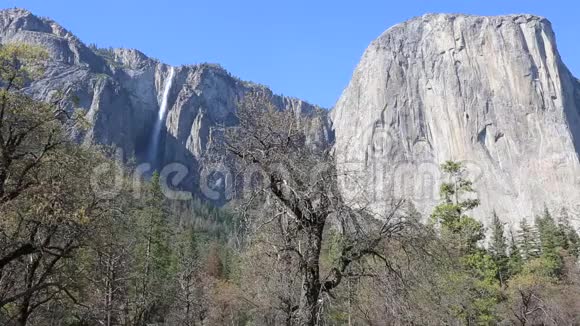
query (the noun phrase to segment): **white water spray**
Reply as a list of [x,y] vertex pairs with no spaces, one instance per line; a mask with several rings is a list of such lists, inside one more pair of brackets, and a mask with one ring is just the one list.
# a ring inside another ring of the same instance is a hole
[[171,88],[173,82],[174,72],[174,67],[170,67],[168,76],[164,83],[164,87],[162,95],[162,100],[159,112],[159,120],[163,120],[167,110],[168,98],[169,92]]
[[148,159],[155,169],[159,163],[161,163],[159,159],[159,148],[161,133],[168,107],[168,101],[169,93],[171,89],[174,77],[175,72],[174,67],[170,67],[168,75],[164,82],[162,96],[161,104],[158,113],[158,118],[155,122],[149,146],[148,153]]

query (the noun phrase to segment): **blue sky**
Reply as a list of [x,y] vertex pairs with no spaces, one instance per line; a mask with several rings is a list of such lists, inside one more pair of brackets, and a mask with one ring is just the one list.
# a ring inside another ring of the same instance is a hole
[[580,1],[508,0],[468,0],[336,1],[296,0],[290,1],[236,0],[166,0],[162,1],[130,0],[69,1],[63,0],[2,0],[1,7],[23,7],[38,15],[51,17],[87,43],[94,43],[102,47],[125,47],[136,48],[151,56],[173,65],[207,62],[219,63],[238,77],[270,86],[275,92],[302,98],[325,107],[332,107],[351,77],[352,72],[367,45],[387,28],[412,17],[432,12],[445,12],[490,15],[514,13],[530,13],[546,17],[551,20],[557,36],[559,48],[564,61],[576,76],[580,76]]

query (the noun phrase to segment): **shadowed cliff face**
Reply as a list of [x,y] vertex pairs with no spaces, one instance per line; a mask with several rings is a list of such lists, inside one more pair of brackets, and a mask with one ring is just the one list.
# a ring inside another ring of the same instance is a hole
[[480,17],[460,15],[426,15],[388,29],[368,47],[332,114],[336,135],[336,151],[342,170],[353,176],[343,193],[352,200],[368,195],[376,202],[392,196],[411,197],[423,212],[428,213],[438,199],[437,192],[441,178],[437,166],[446,160],[465,160],[483,204],[474,214],[486,222],[494,209],[508,221],[515,222],[540,210],[546,205],[552,209],[568,208],[577,209],[580,202],[580,166],[578,157],[580,141],[580,90],[578,82],[563,64],[556,49],[555,38],[549,22],[542,18],[527,15],[492,17]]
[[[92,126],[87,132],[79,136],[80,141],[116,146],[122,150],[125,159],[136,156],[138,163],[146,161],[152,133],[162,101],[164,86],[169,73],[169,66],[148,57],[136,50],[126,49],[100,49],[86,46],[72,34],[51,20],[37,17],[24,9],[0,10],[0,43],[19,42],[41,46],[47,50],[51,59],[44,78],[29,86],[26,91],[37,99],[48,100],[55,91],[63,91],[77,100],[69,102],[70,109],[76,106],[87,110],[87,117]],[[181,186],[196,191],[200,166],[212,138],[212,129],[216,126],[235,124],[234,114],[238,101],[249,91],[261,91],[271,95],[274,102],[281,109],[293,110],[297,114],[303,114],[320,116],[315,125],[310,126],[312,141],[328,144],[332,142],[333,133],[325,111],[298,99],[274,95],[266,87],[237,79],[217,65],[201,64],[197,65],[175,67],[172,85],[168,92],[166,117],[160,134],[158,156],[155,163],[156,168],[175,162],[184,164],[189,170],[190,176]]]

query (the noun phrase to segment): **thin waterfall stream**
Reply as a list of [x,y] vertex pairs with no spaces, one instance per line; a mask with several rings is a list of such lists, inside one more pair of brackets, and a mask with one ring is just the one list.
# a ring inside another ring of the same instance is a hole
[[168,75],[164,82],[162,94],[162,98],[158,114],[158,118],[155,123],[151,136],[151,140],[149,150],[148,159],[150,163],[154,168],[158,168],[159,161],[158,160],[159,148],[162,128],[165,121],[168,108],[168,98],[170,90],[172,86],[173,81],[175,72],[174,67],[170,67]]

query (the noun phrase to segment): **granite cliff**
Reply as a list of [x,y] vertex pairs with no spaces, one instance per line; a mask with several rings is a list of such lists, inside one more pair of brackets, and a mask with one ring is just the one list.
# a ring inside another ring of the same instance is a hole
[[558,53],[554,33],[549,22],[543,18],[527,15],[483,17],[463,15],[431,14],[416,18],[388,29],[367,48],[347,87],[331,113],[336,133],[336,150],[340,167],[349,176],[343,181],[352,185],[343,187],[345,195],[352,200],[370,196],[376,204],[394,196],[411,198],[422,212],[428,213],[436,203],[441,176],[437,170],[439,164],[447,160],[465,161],[482,204],[473,214],[486,222],[494,209],[508,221],[515,222],[543,209],[544,205],[552,209],[568,208],[577,211],[580,201],[580,85],[565,66]]
[[[40,46],[48,51],[50,59],[45,76],[27,87],[26,92],[41,100],[48,100],[54,92],[59,91],[70,95],[69,108],[77,107],[87,110],[87,117],[91,125],[90,129],[79,137],[80,141],[116,146],[121,149],[125,158],[136,157],[139,162],[147,161],[151,137],[164,95],[164,89],[171,67],[147,56],[135,49],[102,49],[86,45],[70,32],[52,20],[38,17],[24,9],[9,9],[0,11],[0,44],[17,42]],[[176,162],[185,164],[189,168],[193,185],[187,188],[195,189],[201,162],[211,141],[213,126],[235,124],[234,114],[237,102],[249,91],[267,92],[279,108],[309,115],[316,116],[315,122],[308,126],[313,141],[329,144],[334,137],[325,110],[298,99],[275,95],[266,87],[235,78],[217,64],[199,64],[174,67],[173,81],[167,93],[167,109],[160,136],[155,166]]]

